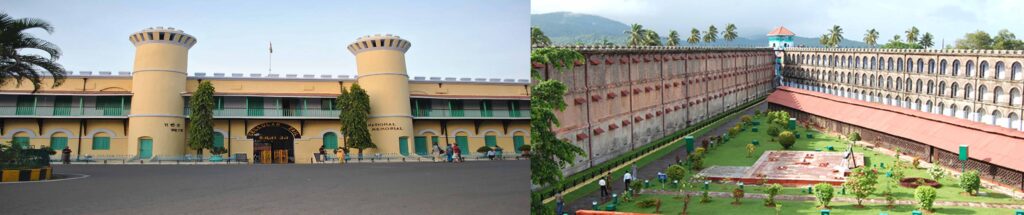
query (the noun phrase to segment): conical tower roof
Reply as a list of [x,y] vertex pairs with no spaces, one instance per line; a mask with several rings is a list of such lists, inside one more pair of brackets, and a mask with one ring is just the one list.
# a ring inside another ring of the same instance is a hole
[[775,28],[766,35],[769,36],[794,36],[795,34],[789,30],[783,27],[784,26],[780,26]]

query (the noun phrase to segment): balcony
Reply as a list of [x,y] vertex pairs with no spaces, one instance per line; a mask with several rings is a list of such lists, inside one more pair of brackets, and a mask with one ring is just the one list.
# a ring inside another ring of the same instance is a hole
[[[280,119],[284,118],[289,119],[337,119],[341,110],[302,109],[267,108],[224,108],[222,109],[215,109],[213,114],[214,118],[259,118]],[[187,107],[183,110],[186,116],[190,115],[190,111]]]
[[435,110],[413,110],[413,117],[419,119],[530,119],[530,110],[459,110],[437,109]]
[[34,107],[30,106],[0,106],[0,117],[9,118],[64,118],[71,117],[94,118],[123,118],[127,117],[129,113],[129,109],[120,107],[66,107],[38,106]]

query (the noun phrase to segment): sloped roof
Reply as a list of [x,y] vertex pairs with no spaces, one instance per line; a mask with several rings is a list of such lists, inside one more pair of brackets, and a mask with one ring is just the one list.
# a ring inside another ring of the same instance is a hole
[[795,35],[794,33],[787,29],[782,26],[780,26],[775,28],[766,35],[769,36],[791,36]]
[[933,146],[957,154],[959,145],[966,144],[970,149],[969,157],[1016,170],[1024,170],[1024,159],[1019,159],[1020,153],[1024,152],[1024,132],[938,114],[929,113],[847,98],[790,87],[780,87],[766,99],[771,103],[788,107],[815,115],[882,132]]

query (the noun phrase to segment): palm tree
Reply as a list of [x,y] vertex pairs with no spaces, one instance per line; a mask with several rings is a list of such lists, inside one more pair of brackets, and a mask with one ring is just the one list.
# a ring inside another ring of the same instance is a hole
[[701,38],[700,32],[698,29],[694,28],[693,27],[691,31],[691,35],[688,39],[687,42],[690,44],[695,44],[700,42]]
[[678,46],[680,41],[679,35],[677,31],[673,30],[671,30],[669,35],[668,38],[667,45],[670,46]]
[[646,37],[648,36],[645,32],[642,25],[635,23],[631,25],[630,30],[624,32],[628,37],[627,41],[627,45],[632,46],[646,45]]
[[844,38],[842,35],[843,34],[842,29],[839,25],[834,25],[829,31],[828,43],[833,47],[838,47],[841,42]]
[[595,42],[596,45],[611,46],[616,45],[613,42],[609,41],[607,37],[605,37],[600,40],[601,41]]
[[551,42],[550,38],[546,36],[540,28],[536,26],[532,26],[531,29],[531,44],[534,46],[550,46]]
[[734,40],[738,37],[736,30],[736,26],[734,24],[730,23],[728,24],[727,24],[725,32],[723,33],[723,37],[726,41],[730,42]]
[[645,44],[649,46],[658,46],[662,45],[660,36],[654,31],[645,29],[644,34]]
[[829,35],[827,34],[823,34],[819,39],[819,43],[825,47],[830,47],[829,40]]
[[708,31],[704,32],[704,36],[703,39],[705,43],[712,43],[716,41],[718,37],[717,36],[718,32],[717,28],[713,25],[711,25],[710,27],[709,25]]
[[874,48],[877,43],[877,40],[879,36],[879,32],[874,29],[871,29],[867,31],[867,32],[864,36],[864,42],[871,47]]
[[926,32],[922,37],[919,43],[923,48],[927,49],[933,46],[934,44],[933,39],[933,35],[929,33]]
[[[54,28],[44,20],[32,18],[25,18],[15,19],[4,13],[0,13],[0,86],[5,85],[11,78],[19,87],[26,78],[33,84],[33,94],[41,88],[43,80],[43,72],[48,73],[53,79],[52,87],[60,86],[63,82],[66,72],[62,66],[55,61],[62,55],[58,46],[47,41],[35,37],[25,31],[38,28],[52,34]],[[47,53],[49,58],[35,54],[28,54],[29,50],[37,50]]]
[[906,42],[910,44],[915,44],[918,42],[918,38],[919,32],[918,28],[914,27],[913,27],[905,31],[907,38],[906,37]]

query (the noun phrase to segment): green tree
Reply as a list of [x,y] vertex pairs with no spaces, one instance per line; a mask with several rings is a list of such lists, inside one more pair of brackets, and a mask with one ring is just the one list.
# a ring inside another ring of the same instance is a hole
[[647,39],[648,35],[642,25],[635,23],[631,25],[631,29],[624,32],[628,38],[626,44],[630,46],[639,46],[647,44]]
[[747,144],[746,148],[747,152],[747,156],[748,158],[752,157],[752,156],[756,151],[756,147],[755,145],[751,143],[752,144]]
[[887,43],[881,46],[880,48],[885,49],[923,49],[924,47],[918,44],[915,44],[905,43],[901,41],[897,40],[892,40]]
[[372,140],[368,128],[368,119],[370,111],[369,96],[358,84],[353,84],[348,91],[343,88],[341,94],[338,98],[338,109],[341,110],[339,117],[342,129],[341,131],[346,139],[345,144],[346,148],[354,148],[358,150],[358,159],[362,159],[364,149],[371,148],[376,148],[375,144]]
[[825,47],[831,47],[831,46],[829,42],[829,36],[828,34],[824,34],[820,37],[819,38],[819,44],[820,44]]
[[546,36],[540,28],[536,26],[532,26],[531,29],[531,45],[536,46],[540,46],[542,47],[551,45],[551,41],[549,37]]
[[671,30],[669,35],[668,38],[667,45],[670,46],[678,46],[680,43],[680,38],[678,32],[674,30]]
[[998,33],[993,39],[993,49],[1004,50],[1019,50],[1024,49],[1024,42],[1015,38],[1015,35],[1006,29],[1001,29]]
[[738,37],[737,32],[736,33],[737,28],[734,24],[730,23],[726,26],[725,32],[723,32],[723,39],[724,39],[728,42],[730,42],[734,40]]
[[690,44],[695,44],[700,42],[701,38],[701,34],[699,30],[695,28],[692,28],[691,32],[691,36],[687,39],[687,42]]
[[965,34],[964,38],[956,40],[955,45],[956,49],[991,49],[994,41],[989,34],[983,31],[979,30],[973,33],[969,33]]
[[651,46],[658,46],[662,45],[660,36],[654,31],[652,30],[646,30],[645,28],[645,34],[644,32],[645,37],[645,41],[646,45]]
[[857,132],[851,132],[848,136],[848,138],[849,140],[854,142],[862,140],[861,139],[860,134]]
[[877,43],[877,40],[879,36],[879,32],[874,29],[870,29],[865,33],[864,38],[864,42],[869,46],[873,48],[874,48]]
[[926,32],[922,37],[918,44],[924,48],[930,48],[933,46],[934,46],[933,36],[931,33],[927,32]]
[[975,195],[980,188],[980,181],[979,172],[975,170],[970,170],[963,173],[960,177],[960,187],[966,192],[971,195]]
[[188,144],[189,148],[197,151],[197,154],[201,155],[203,149],[212,149],[214,139],[213,134],[213,120],[214,98],[215,89],[209,81],[202,81],[199,85],[194,94],[190,97],[189,104],[190,111],[189,115],[188,140]]
[[608,39],[607,37],[603,37],[600,41],[597,41],[593,44],[598,45],[607,46],[611,46],[615,45],[614,43],[609,40]]
[[687,172],[686,168],[677,164],[673,164],[667,169],[665,175],[666,173],[667,177],[674,181],[676,180],[681,181],[683,181],[684,177],[686,176]]
[[778,125],[774,124],[769,124],[767,130],[766,128],[766,132],[770,137],[774,138],[779,136],[783,129]]
[[[63,83],[66,73],[64,69],[57,61],[61,54],[60,50],[56,45],[44,40],[37,38],[27,31],[39,28],[51,34],[55,30],[49,23],[43,20],[34,18],[25,18],[15,19],[0,11],[0,87],[13,80],[18,87],[27,79],[33,86],[33,93],[37,92],[43,85],[43,73],[49,73],[53,81],[51,87],[58,87]],[[30,53],[39,51],[49,56],[44,56]]]
[[[544,185],[556,183],[564,177],[561,171],[563,167],[573,164],[577,156],[585,155],[584,151],[578,147],[557,137],[552,128],[560,125],[559,121],[555,115],[555,111],[563,111],[567,105],[564,100],[564,96],[567,91],[567,86],[557,80],[547,79],[536,70],[531,70],[532,77],[539,82],[531,87],[531,143],[532,147],[531,156],[531,180],[533,184]],[[573,50],[556,48],[540,48],[532,51],[530,61],[552,66],[559,72],[573,69],[575,61],[584,61],[583,55]]]
[[842,28],[838,25],[834,25],[829,31],[828,36],[828,44],[832,47],[839,47],[839,44],[844,40]]
[[932,165],[932,166],[928,171],[928,172],[932,179],[937,181],[944,177],[945,173],[945,170],[943,169],[938,165]]
[[849,188],[857,200],[857,205],[863,207],[862,200],[875,193],[878,176],[875,170],[864,167],[860,167],[853,170],[844,185],[845,187]]
[[783,128],[786,128],[788,124],[790,117],[789,113],[785,111],[770,111],[772,112],[768,112],[766,119],[767,123],[777,125]]
[[718,37],[718,32],[717,28],[713,25],[709,26],[708,30],[704,32],[703,41],[706,43],[712,43],[716,41]]
[[926,211],[933,211],[933,204],[937,197],[936,189],[930,186],[918,186],[915,191],[914,196],[918,203],[919,208]]
[[775,206],[776,204],[774,198],[783,190],[783,186],[777,183],[769,185],[765,189],[765,193],[767,194],[767,198],[763,201],[765,201],[765,206]]
[[918,28],[914,27],[911,28],[905,31],[906,35],[906,43],[911,44],[915,44],[918,42],[919,30]]
[[814,186],[814,194],[818,202],[818,204],[824,208],[829,208],[830,202],[834,196],[834,189],[831,184],[825,183],[819,183]]
[[778,136],[778,140],[782,147],[787,150],[791,148],[795,143],[795,135],[790,131],[782,131]]

